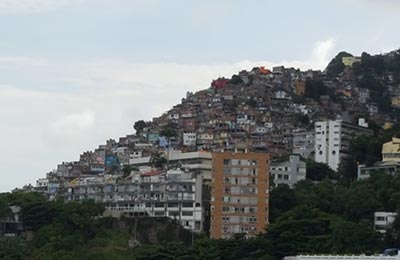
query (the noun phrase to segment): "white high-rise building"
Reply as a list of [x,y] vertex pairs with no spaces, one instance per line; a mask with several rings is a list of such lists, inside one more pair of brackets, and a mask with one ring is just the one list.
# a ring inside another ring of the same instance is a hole
[[318,162],[325,163],[331,168],[335,171],[337,171],[342,160],[347,158],[349,154],[350,142],[352,138],[361,135],[372,135],[373,131],[367,128],[355,125],[345,122],[341,120],[330,120],[328,121],[320,121],[315,123],[315,160]]

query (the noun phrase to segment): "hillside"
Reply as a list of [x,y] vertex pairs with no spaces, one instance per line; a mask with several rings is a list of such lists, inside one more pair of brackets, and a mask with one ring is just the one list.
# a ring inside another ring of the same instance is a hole
[[314,121],[339,118],[357,125],[359,118],[365,118],[370,128],[377,132],[398,122],[400,114],[400,51],[394,51],[383,55],[370,55],[364,52],[359,58],[344,52],[339,53],[328,65],[325,71],[301,70],[292,68],[276,67],[269,69],[262,67],[256,67],[249,71],[242,71],[228,78],[220,78],[212,81],[209,88],[194,93],[188,92],[181,102],[160,116],[148,121],[139,120],[133,124],[136,133],[121,137],[117,140],[108,140],[105,145],[101,145],[93,151],[82,152],[77,162],[65,162],[59,165],[56,170],[48,173],[46,178],[60,187],[66,182],[83,175],[112,174],[128,174],[131,169],[130,160],[150,156],[153,164],[158,167],[163,166],[165,160],[160,154],[167,146],[167,139],[170,139],[170,148],[186,152],[202,150],[213,151],[222,150],[244,150],[258,152],[269,152],[273,159],[293,153],[298,153],[305,158],[314,159]]
[[[221,78],[213,80],[209,88],[195,93],[188,92],[181,102],[159,117],[136,128],[143,138],[150,142],[158,138],[161,130],[172,121],[177,132],[174,144],[177,148],[190,150],[203,149],[210,150],[239,148],[243,147],[253,151],[267,151],[278,157],[291,152],[293,141],[290,135],[295,132],[308,131],[313,129],[313,122],[325,119],[334,119],[338,117],[356,124],[359,117],[364,117],[373,125],[383,127],[385,123],[393,123],[399,121],[400,95],[400,51],[394,51],[383,55],[370,55],[364,52],[361,57],[355,57],[348,53],[341,52],[329,63],[325,71],[302,71],[293,68],[275,67],[270,70],[263,67],[254,68],[250,71],[242,71],[230,78]],[[196,142],[191,143],[185,139],[184,133],[196,133]],[[342,62],[345,57],[350,58],[350,64],[348,61]]]

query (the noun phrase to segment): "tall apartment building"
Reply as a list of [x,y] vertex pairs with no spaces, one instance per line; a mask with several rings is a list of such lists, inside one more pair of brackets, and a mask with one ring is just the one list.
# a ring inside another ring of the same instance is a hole
[[213,238],[229,238],[238,233],[245,234],[248,238],[264,231],[268,223],[269,193],[269,154],[261,153],[242,153],[222,152],[220,153],[213,153],[213,170],[211,200],[211,215],[210,236]]
[[347,158],[349,154],[350,142],[352,138],[361,135],[372,135],[373,131],[367,128],[355,125],[345,122],[341,120],[331,120],[327,121],[321,121],[315,123],[315,136],[316,140],[315,145],[315,161],[328,164],[334,171],[337,171],[341,162]]

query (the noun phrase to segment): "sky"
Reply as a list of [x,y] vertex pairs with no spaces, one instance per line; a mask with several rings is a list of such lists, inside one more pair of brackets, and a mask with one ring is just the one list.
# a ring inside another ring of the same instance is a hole
[[222,76],[229,77],[243,69],[250,69],[257,66],[271,67],[277,65],[307,69],[324,69],[329,61],[340,51],[346,51],[358,56],[364,51],[373,54],[386,52],[400,47],[400,36],[398,32],[400,4],[399,0],[306,0],[302,1],[288,0],[273,1],[265,0],[205,0],[199,1],[173,0],[0,0],[0,193],[30,183],[35,184],[36,180],[55,168],[61,162],[78,160],[80,153],[93,149],[107,140],[133,133],[133,123],[139,119],[148,120],[160,115],[179,102],[186,92],[208,88],[212,79]]

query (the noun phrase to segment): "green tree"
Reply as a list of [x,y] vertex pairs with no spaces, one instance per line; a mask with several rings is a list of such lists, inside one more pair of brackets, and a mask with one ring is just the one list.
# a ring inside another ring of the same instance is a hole
[[337,176],[333,170],[326,164],[317,162],[313,160],[307,158],[306,163],[306,178],[310,180],[317,181],[321,181],[326,178],[337,179]]
[[0,237],[0,259],[7,260],[13,260],[26,259],[29,252],[28,247],[25,241],[24,242],[21,238],[15,237]]
[[136,131],[137,136],[139,134],[140,134],[147,125],[145,121],[141,120],[135,122],[133,127]]
[[243,83],[243,82],[240,76],[237,75],[233,75],[229,81],[230,84],[237,85]]
[[288,185],[284,184],[281,184],[271,190],[270,195],[270,204],[269,213],[270,211],[269,219],[272,224],[279,216],[280,216],[284,213],[293,208],[297,205],[297,201],[294,190],[290,189]]
[[130,165],[124,165],[122,169],[123,175],[125,177],[129,176],[133,169],[134,168]]
[[371,227],[368,223],[364,222],[357,223],[348,221],[341,220],[333,223],[333,230],[328,241],[328,244],[331,249],[331,253],[336,254],[369,254],[380,253],[382,246],[382,242],[380,234],[376,232]]
[[320,96],[329,94],[328,89],[323,83],[321,80],[315,80],[308,78],[305,83],[305,96],[312,99],[317,100],[319,100]]
[[9,194],[7,193],[0,193],[0,219],[9,216],[11,214],[11,210],[9,206],[10,201],[9,200]]
[[150,158],[150,164],[155,167],[158,168],[164,168],[164,167],[167,163],[167,159],[165,157],[164,153],[160,152],[153,152]]
[[318,209],[312,208],[305,206],[299,206],[283,214],[275,223],[270,225],[266,234],[266,238],[271,241],[271,245],[273,256],[279,259],[285,256],[294,255],[301,253],[306,253],[310,254],[319,253],[328,253],[330,249],[326,246],[329,240],[329,236],[332,231],[331,226],[338,218],[323,212]]

